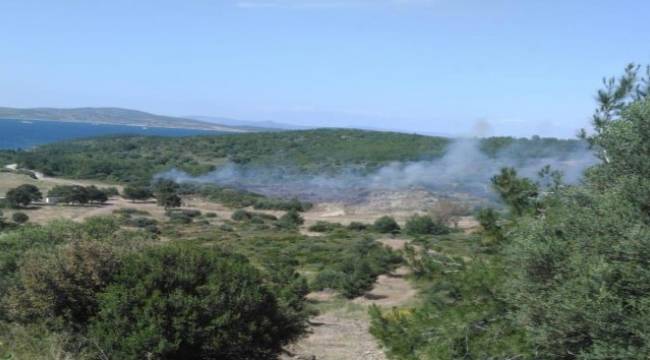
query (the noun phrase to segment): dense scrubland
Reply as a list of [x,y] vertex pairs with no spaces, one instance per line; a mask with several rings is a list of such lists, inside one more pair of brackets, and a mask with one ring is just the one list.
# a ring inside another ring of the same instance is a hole
[[563,185],[556,173],[547,170],[540,173],[541,181],[520,178],[513,169],[505,169],[492,178],[492,186],[507,206],[507,211],[500,213],[487,209],[478,214],[484,229],[461,253],[456,252],[459,245],[443,254],[439,250],[448,249],[444,242],[428,240],[420,243],[421,250],[410,248],[406,257],[416,276],[425,286],[423,305],[414,309],[384,313],[374,309],[372,332],[384,342],[394,359],[644,359],[650,355],[649,303],[650,216],[648,202],[650,191],[650,109],[648,73],[642,78],[638,67],[630,66],[622,77],[606,80],[604,88],[597,93],[598,107],[594,115],[594,130],[583,133],[603,162],[589,169],[581,186]]
[[[536,178],[526,178],[510,167],[493,174],[489,184],[503,206],[478,210],[474,215],[481,225],[477,232],[463,232],[447,219],[416,213],[403,224],[386,215],[370,223],[315,223],[305,229],[303,215],[313,205],[296,199],[276,199],[237,189],[151,180],[156,173],[177,167],[198,175],[227,162],[253,166],[273,164],[315,174],[354,169],[368,172],[392,161],[428,160],[443,155],[450,140],[425,136],[345,130],[323,130],[177,139],[118,137],[82,140],[44,146],[31,151],[0,153],[1,160],[52,175],[105,180],[127,184],[120,194],[134,203],[155,200],[164,212],[164,220],[138,209],[122,208],[110,215],[77,222],[62,219],[40,226],[25,219],[0,217],[0,356],[13,359],[53,358],[118,359],[276,359],[284,347],[304,336],[317,309],[307,297],[308,293],[328,289],[345,302],[369,292],[379,276],[405,265],[410,269],[409,279],[419,291],[418,301],[393,309],[370,307],[371,331],[393,359],[647,359],[650,354],[650,147],[650,84],[638,67],[630,66],[622,77],[606,81],[598,96],[593,129],[582,136],[602,162],[590,168],[580,184],[567,184],[560,173],[549,167],[541,168]],[[518,146],[517,156],[524,158],[558,156],[583,148],[579,140],[490,138],[481,141],[480,150],[489,157]],[[75,206],[86,206],[76,196],[94,194],[96,201],[116,196],[114,189],[61,187],[50,190]],[[188,194],[236,208],[228,218],[179,206]],[[7,206],[28,212],[30,204],[44,197],[33,186],[15,189]],[[402,251],[385,247],[378,239],[398,237],[406,243]]]

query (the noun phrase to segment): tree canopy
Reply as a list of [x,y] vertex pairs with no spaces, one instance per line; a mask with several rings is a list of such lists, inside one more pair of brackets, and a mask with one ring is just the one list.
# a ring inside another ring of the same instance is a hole
[[24,184],[8,191],[6,195],[6,199],[12,207],[25,207],[29,205],[33,202],[42,200],[42,194],[40,190],[36,186],[29,184]]

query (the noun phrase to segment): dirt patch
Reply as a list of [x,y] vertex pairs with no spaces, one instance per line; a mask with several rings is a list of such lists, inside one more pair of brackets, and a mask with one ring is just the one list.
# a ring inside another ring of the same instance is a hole
[[405,239],[395,238],[382,238],[375,240],[378,242],[386,246],[395,251],[403,250],[405,246],[408,242],[409,241]]
[[287,352],[281,359],[306,359],[329,360],[383,360],[387,358],[375,339],[369,332],[369,320],[366,310],[357,310],[342,309],[317,316],[311,320],[311,333],[295,344],[288,347]]
[[335,291],[329,290],[324,290],[320,291],[317,291],[309,293],[306,297],[308,300],[318,302],[323,302],[330,301],[334,300],[337,295]]
[[[361,297],[351,300],[343,300],[331,291],[322,291],[309,294],[307,299],[321,304],[322,312],[319,316],[312,318],[309,335],[286,348],[287,354],[282,356],[282,360],[296,359],[338,360],[342,359],[363,360],[383,360],[387,358],[377,341],[369,332],[369,325],[368,306],[375,305],[386,308],[408,306],[414,302],[418,291],[405,279],[411,271],[406,267],[400,267],[390,274],[379,276],[373,289]],[[381,239],[389,242],[394,246],[403,248],[406,240],[400,239]]]
[[382,307],[396,307],[405,306],[413,302],[417,295],[417,290],[404,278],[410,274],[410,270],[406,267],[400,267],[390,274],[380,275],[377,280],[373,289],[361,297],[354,299],[353,302],[357,304],[368,305],[376,305]]
[[422,189],[405,189],[403,190],[386,190],[369,192],[364,198],[355,202],[328,202],[318,203],[309,211],[304,214],[305,225],[309,226],[319,221],[325,221],[339,223],[346,225],[352,222],[372,223],[378,218],[386,215],[394,217],[402,225],[411,216],[415,214],[430,214],[434,216],[441,216],[446,219],[459,219],[459,226],[470,227],[474,225],[467,222],[471,217],[462,217],[473,207],[483,201],[465,194],[442,195]]
[[473,233],[481,229],[480,223],[473,217],[471,216],[466,216],[461,218],[460,218],[457,224],[458,224],[458,228],[462,229],[464,233]]

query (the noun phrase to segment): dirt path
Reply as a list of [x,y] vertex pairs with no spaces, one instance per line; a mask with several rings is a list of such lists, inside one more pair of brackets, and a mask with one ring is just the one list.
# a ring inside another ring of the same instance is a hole
[[[351,300],[343,299],[330,292],[318,292],[310,294],[308,298],[316,303],[321,313],[311,320],[310,333],[304,338],[287,348],[287,354],[283,355],[282,359],[325,360],[386,360],[387,358],[376,340],[369,332],[370,319],[368,313],[368,307],[374,304],[380,307],[385,308],[408,306],[414,302],[418,291],[405,278],[409,273],[409,269],[405,267],[400,267],[390,274],[379,276],[373,289],[361,297]],[[396,250],[403,249],[406,243],[405,239],[379,239],[382,243]]]
[[316,317],[311,320],[311,334],[288,348],[288,354],[283,355],[282,359],[325,360],[383,360],[387,359],[377,342],[369,332],[369,320],[366,308],[361,306],[352,307],[348,304],[326,312]]

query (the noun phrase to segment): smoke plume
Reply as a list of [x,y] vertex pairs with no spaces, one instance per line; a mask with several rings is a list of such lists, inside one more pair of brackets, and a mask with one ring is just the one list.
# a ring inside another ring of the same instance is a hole
[[496,156],[490,157],[480,150],[478,139],[459,139],[449,146],[444,156],[435,160],[407,162],[394,162],[368,174],[363,174],[350,170],[345,170],[336,175],[305,175],[288,168],[256,167],[242,166],[230,163],[204,175],[194,177],[178,170],[172,170],[156,176],[171,179],[181,183],[185,182],[214,184],[244,189],[272,196],[294,196],[307,200],[356,200],[373,191],[382,190],[401,190],[411,188],[423,188],[434,192],[465,193],[480,197],[490,197],[489,179],[505,167],[514,167],[521,176],[533,178],[542,167],[549,165],[554,169],[563,172],[565,183],[577,183],[585,169],[593,165],[598,161],[591,151],[585,146],[569,153],[553,157],[523,158],[517,155],[524,150],[519,143],[500,151]]

